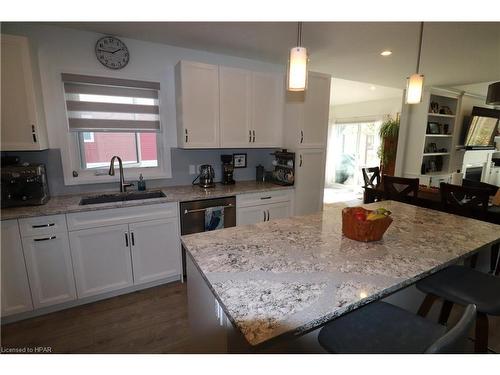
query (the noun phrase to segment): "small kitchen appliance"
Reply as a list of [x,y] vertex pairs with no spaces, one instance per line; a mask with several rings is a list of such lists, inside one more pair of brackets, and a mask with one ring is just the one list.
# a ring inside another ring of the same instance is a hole
[[1,174],[1,208],[20,206],[43,205],[50,199],[45,167],[45,164],[20,164],[16,165],[11,165],[2,167]]
[[207,165],[201,165],[200,168],[199,175],[193,180],[193,184],[195,184],[198,179],[198,185],[203,188],[210,188],[215,187],[214,179],[215,175],[214,169],[211,165],[205,164]]
[[221,155],[222,167],[222,174],[223,174],[221,183],[225,185],[228,185],[235,184],[235,182],[233,178],[234,169],[233,160],[233,156],[231,155]]
[[272,182],[279,185],[288,186],[294,185],[295,163],[295,153],[289,152],[285,149],[271,153],[275,158],[273,161],[274,170],[272,173]]

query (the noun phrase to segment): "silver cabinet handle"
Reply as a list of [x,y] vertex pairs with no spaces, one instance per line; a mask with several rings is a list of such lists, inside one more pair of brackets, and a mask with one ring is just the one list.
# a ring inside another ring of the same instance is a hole
[[129,247],[128,234],[127,232],[124,233],[125,237],[125,241],[126,247]]
[[[191,210],[185,209],[184,212],[185,216],[187,214],[199,212],[203,212],[206,211],[207,208],[203,208],[201,209],[195,209]],[[234,206],[234,205],[230,203],[230,204],[221,207],[224,209],[229,208],[235,207]]]
[[253,131],[249,130],[249,143],[253,142],[252,141],[252,132]]
[[55,225],[55,223],[49,223],[49,224],[33,225],[32,224],[32,228],[40,228],[51,227]]
[[44,241],[56,239],[57,238],[54,234],[54,236],[44,237],[46,238],[39,238],[33,240],[37,242],[40,241]]
[[37,143],[37,140],[35,127],[32,123],[31,127],[32,129],[32,134],[33,142],[36,143]]
[[187,144],[188,140],[188,129],[185,129],[185,141]]
[[264,200],[270,199],[273,197],[269,196],[265,196],[267,197],[262,197],[259,199]]
[[302,144],[304,139],[304,133],[302,129],[300,132],[301,133],[300,144]]
[[263,220],[265,223],[266,219],[266,212],[267,211],[263,210],[263,216],[264,218]]
[[131,232],[131,240],[132,246],[135,246],[135,239],[134,232]]
[[270,219],[270,213],[268,209],[267,211],[267,221],[271,220]]
[[253,141],[251,142],[255,143],[256,135],[256,133],[254,129],[253,132]]
[[299,157],[300,161],[299,163],[299,167],[302,167],[303,159],[302,160],[302,156],[300,153]]

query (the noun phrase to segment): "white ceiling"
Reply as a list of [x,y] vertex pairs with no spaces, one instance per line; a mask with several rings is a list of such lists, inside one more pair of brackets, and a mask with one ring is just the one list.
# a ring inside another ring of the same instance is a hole
[[[359,22],[306,22],[303,27],[303,44],[309,49],[311,70],[323,72],[344,79],[365,82],[391,87],[404,88],[405,77],[415,71],[419,23]],[[287,63],[287,50],[296,43],[296,24],[288,22],[237,23],[207,22],[81,22],[58,24],[62,26],[150,41],[283,64]],[[421,70],[426,75],[426,85],[453,85],[500,80],[500,23],[449,22],[425,23]],[[379,53],[387,48],[393,51],[392,56],[382,57]]]
[[331,85],[331,105],[338,105],[371,101],[395,98],[402,98],[402,89],[393,88],[361,82],[333,78]]
[[455,89],[480,96],[486,97],[487,96],[488,86],[495,81],[490,81],[492,82],[484,82],[472,84],[464,85],[457,85],[451,88]]

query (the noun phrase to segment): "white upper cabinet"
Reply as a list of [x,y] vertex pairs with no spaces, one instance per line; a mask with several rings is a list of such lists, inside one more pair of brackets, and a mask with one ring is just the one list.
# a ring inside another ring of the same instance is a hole
[[1,41],[1,130],[1,151],[26,151],[47,149],[48,147],[39,76],[36,63],[37,59],[33,59],[30,50],[29,41],[26,37],[1,34]]
[[284,87],[282,74],[255,72],[248,70],[193,62],[181,61],[176,65],[176,83],[178,146],[182,148],[254,148],[281,147],[283,143]]
[[219,73],[220,97],[220,119],[221,147],[226,148],[243,148],[252,147],[252,133],[250,112],[251,102],[251,91],[252,75],[250,71],[241,69],[219,66]]
[[182,61],[176,65],[176,100],[177,120],[178,146],[182,148],[219,148],[219,66],[194,62]]
[[33,306],[32,301],[25,262],[17,220],[6,220],[1,222],[1,317],[13,314],[33,310]]
[[291,149],[302,148],[325,148],[327,141],[327,134],[330,105],[330,91],[331,77],[320,73],[308,72],[308,89],[304,92],[288,92],[286,96],[285,124],[286,146]]
[[278,74],[252,72],[252,110],[251,114],[253,147],[281,147],[283,143],[282,136],[283,132],[284,98],[284,94],[285,90],[282,75]]

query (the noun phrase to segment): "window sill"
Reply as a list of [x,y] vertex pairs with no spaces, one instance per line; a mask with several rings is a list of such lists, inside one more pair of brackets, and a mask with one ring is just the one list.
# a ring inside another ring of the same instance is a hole
[[[68,186],[107,183],[119,183],[119,172],[117,167],[115,170],[115,176],[109,176],[107,173],[102,175],[95,175],[95,171],[79,171],[79,177],[68,176],[64,176],[64,183]],[[124,178],[126,182],[129,181],[133,182],[138,180],[141,173],[145,180],[149,180],[166,179],[171,178],[171,175],[162,170],[156,169],[154,171],[148,170],[150,168],[133,168],[124,170]]]

